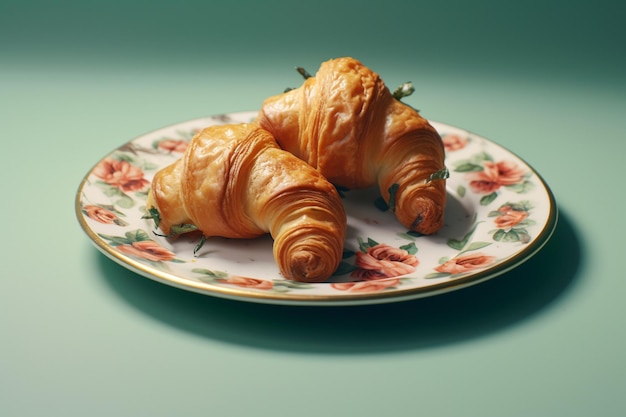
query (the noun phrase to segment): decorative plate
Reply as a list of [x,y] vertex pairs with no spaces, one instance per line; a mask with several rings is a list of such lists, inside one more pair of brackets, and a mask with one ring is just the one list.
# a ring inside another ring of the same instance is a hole
[[497,276],[517,266],[535,254],[549,239],[556,225],[557,213],[553,195],[538,173],[516,155],[483,137],[442,123],[432,122],[443,138],[446,149],[446,164],[450,172],[445,226],[434,236],[422,236],[407,232],[382,203],[377,189],[353,190],[342,193],[349,224],[345,245],[344,258],[336,274],[326,283],[299,283],[284,279],[279,272],[272,255],[272,240],[269,236],[253,239],[209,238],[194,256],[198,238],[189,236],[170,239],[156,235],[153,220],[144,219],[147,192],[154,173],[180,158],[192,136],[204,127],[214,124],[250,122],[257,112],[241,112],[191,120],[154,131],[126,143],[99,161],[84,178],[78,189],[75,205],[78,221],[97,248],[114,261],[137,273],[160,282],[195,292],[238,300],[282,304],[317,305],[369,304],[404,300],[428,296],[462,288]]

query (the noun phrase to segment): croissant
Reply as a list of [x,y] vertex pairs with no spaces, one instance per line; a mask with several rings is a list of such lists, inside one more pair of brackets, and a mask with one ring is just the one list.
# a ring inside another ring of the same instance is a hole
[[268,233],[272,236],[274,257],[282,274],[289,279],[306,282],[321,282],[333,275],[341,260],[346,229],[346,215],[337,189],[312,167],[279,147],[270,133],[255,124],[231,124],[207,127],[192,139],[183,157],[156,173],[150,188],[146,207],[149,211],[156,210],[159,218],[158,226],[165,235],[169,234],[183,225],[194,225],[205,237],[218,236],[232,238],[252,238]]
[[435,129],[416,110],[396,99],[378,75],[355,59],[347,57],[323,62],[315,76],[309,76],[300,87],[265,99],[255,122],[272,133],[280,146],[313,166],[333,184],[350,189],[363,188],[378,185],[382,196],[399,221],[410,230],[424,234],[434,234],[443,224],[446,199],[446,185],[447,171],[444,164],[444,150],[441,138]]

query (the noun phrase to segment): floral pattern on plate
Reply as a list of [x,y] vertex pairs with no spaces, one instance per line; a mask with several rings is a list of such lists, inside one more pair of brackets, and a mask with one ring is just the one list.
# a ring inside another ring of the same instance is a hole
[[79,222],[96,247],[116,262],[147,277],[188,290],[240,300],[289,304],[356,304],[385,302],[431,295],[459,288],[499,275],[532,256],[549,238],[556,224],[556,207],[550,190],[534,170],[521,159],[493,142],[464,130],[436,122],[431,123],[441,134],[446,150],[446,164],[450,172],[445,226],[434,236],[424,236],[404,230],[381,199],[377,189],[341,190],[348,217],[348,229],[342,263],[328,283],[300,283],[286,280],[280,274],[272,256],[272,239],[268,236],[252,239],[208,238],[198,251],[199,235],[191,233],[172,239],[161,236],[151,220],[145,219],[145,201],[150,182],[157,171],[179,159],[193,135],[208,125],[247,122],[254,119],[256,112],[242,112],[192,120],[157,130],[126,143],[99,161],[83,180],[76,196],[76,211]]

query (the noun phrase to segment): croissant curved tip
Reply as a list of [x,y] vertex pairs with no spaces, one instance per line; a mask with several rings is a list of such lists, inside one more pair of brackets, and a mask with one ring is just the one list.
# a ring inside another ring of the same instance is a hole
[[445,193],[437,192],[432,192],[428,193],[422,190],[422,196],[415,196],[416,192],[410,193],[404,198],[399,199],[396,215],[400,222],[411,231],[426,235],[431,235],[440,230],[444,223]]
[[343,233],[325,233],[319,230],[308,230],[302,231],[305,227],[289,236],[284,240],[280,239],[275,245],[274,249],[280,270],[284,277],[295,281],[312,283],[327,281],[337,269],[342,257]]
[[335,267],[328,259],[329,255],[322,253],[310,251],[300,251],[292,256],[288,270],[284,272],[288,274],[290,279],[301,282],[310,282],[310,283],[327,281],[334,271]]

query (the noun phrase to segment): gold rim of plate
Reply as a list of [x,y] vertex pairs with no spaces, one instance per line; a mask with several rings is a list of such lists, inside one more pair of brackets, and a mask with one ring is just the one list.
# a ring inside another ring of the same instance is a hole
[[[473,272],[453,279],[441,281],[425,286],[403,288],[371,293],[342,293],[324,294],[289,292],[284,293],[278,292],[256,291],[241,287],[218,285],[207,282],[197,281],[169,272],[157,269],[117,250],[97,233],[91,226],[83,212],[83,195],[88,179],[99,162],[92,167],[80,182],[75,198],[75,211],[79,224],[97,249],[113,261],[133,272],[155,281],[185,290],[207,295],[234,300],[272,304],[324,306],[373,304],[404,301],[414,299],[433,296],[468,287],[499,276],[519,266],[540,251],[551,238],[558,222],[558,211],[554,196],[548,185],[537,171],[524,160],[507,149],[483,137],[476,135],[487,142],[523,162],[536,178],[546,195],[548,207],[548,213],[542,227],[533,239],[520,250],[503,260],[485,269]],[[208,119],[195,119],[161,128],[140,136],[127,143],[131,143],[152,133],[186,123]],[[471,135],[471,132],[443,123],[432,121],[434,125],[443,126],[466,132]],[[254,114],[254,112],[230,113],[238,116]],[[210,117],[219,120],[224,120],[225,115]],[[323,283],[314,285],[329,285]]]

